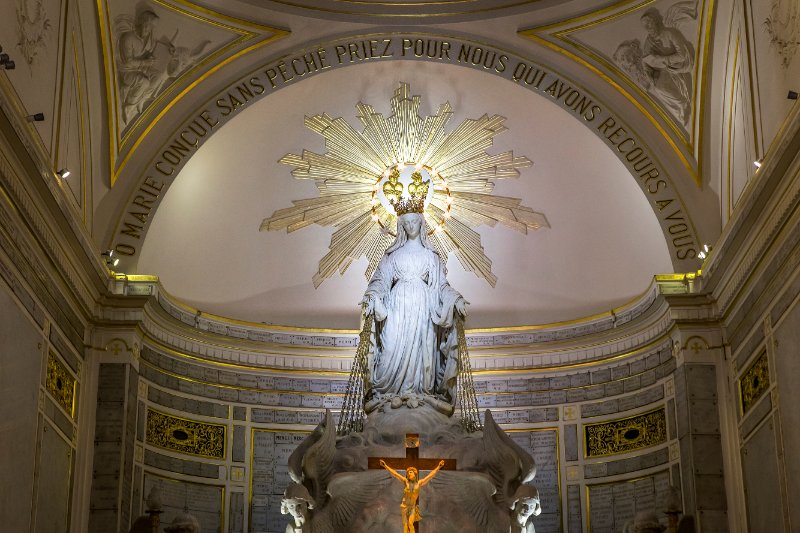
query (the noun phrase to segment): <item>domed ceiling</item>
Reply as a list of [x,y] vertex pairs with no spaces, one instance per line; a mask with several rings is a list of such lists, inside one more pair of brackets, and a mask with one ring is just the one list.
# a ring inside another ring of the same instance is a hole
[[501,224],[476,228],[496,279],[496,286],[466,270],[452,252],[448,258],[449,280],[470,302],[470,328],[537,324],[574,319],[610,310],[644,292],[654,274],[671,272],[673,267],[661,227],[640,186],[610,149],[580,121],[548,100],[510,82],[476,70],[446,64],[396,61],[356,65],[319,74],[266,96],[228,122],[198,149],[177,176],[155,215],[141,251],[137,271],[159,275],[167,291],[202,311],[248,321],[307,327],[357,328],[360,300],[366,285],[367,258],[353,262],[342,276],[336,273],[315,288],[312,280],[322,257],[327,253],[334,228],[311,225],[293,232],[259,230],[262,221],[297,200],[320,197],[313,181],[293,179],[291,167],[277,162],[288,153],[300,154],[305,149],[324,155],[325,139],[304,126],[304,117],[322,114],[345,119],[357,132],[363,130],[355,106],[361,101],[385,116],[391,115],[390,100],[401,81],[410,84],[411,94],[421,96],[420,116],[434,115],[442,104],[449,101],[454,115],[445,128],[449,133],[466,119],[477,119],[485,114],[505,117],[505,130],[485,151],[491,155],[512,151],[533,161],[533,166],[519,169],[519,178],[498,180],[492,194],[520,199],[522,204],[545,216],[550,226],[522,233]]

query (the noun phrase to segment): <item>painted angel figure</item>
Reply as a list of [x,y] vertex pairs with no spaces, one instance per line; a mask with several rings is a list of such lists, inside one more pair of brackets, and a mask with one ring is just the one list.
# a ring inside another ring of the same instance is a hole
[[421,520],[422,517],[419,510],[418,503],[419,493],[421,488],[429,483],[437,473],[444,466],[445,461],[441,460],[437,466],[425,477],[421,479],[418,478],[418,470],[413,467],[409,467],[406,471],[405,477],[387,465],[384,460],[380,460],[380,465],[385,469],[394,477],[404,483],[404,490],[401,508],[404,529],[404,533],[415,533],[415,523]]
[[613,53],[613,60],[643,89],[651,93],[684,126],[688,125],[691,118],[692,90],[692,74],[695,63],[695,48],[679,28],[684,22],[692,21],[697,18],[696,1],[690,0],[675,3],[667,9],[664,17],[656,7],[647,8],[639,19],[647,34],[642,43],[639,39],[624,40]]
[[409,407],[417,407],[426,395],[452,403],[458,369],[457,352],[456,313],[465,316],[467,301],[447,282],[444,262],[428,240],[426,223],[423,214],[416,212],[402,213],[397,220],[397,238],[386,251],[369,283],[362,302],[365,316],[374,315],[375,350],[369,364],[370,384],[369,397],[392,401],[392,407],[399,408],[404,402]]

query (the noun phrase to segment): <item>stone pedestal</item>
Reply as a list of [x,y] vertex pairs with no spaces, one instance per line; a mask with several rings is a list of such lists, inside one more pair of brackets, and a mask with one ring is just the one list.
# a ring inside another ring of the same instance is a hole
[[[402,533],[401,505],[404,483],[376,464],[381,460],[406,458],[406,434],[419,434],[419,459],[448,459],[454,470],[442,470],[420,491],[419,507],[422,518],[416,530],[424,533],[461,531],[509,532],[516,495],[523,484],[531,482],[535,474],[535,464],[530,455],[513,442],[498,426],[487,410],[484,431],[467,433],[458,420],[447,416],[425,403],[418,408],[402,407],[395,409],[389,407],[370,413],[365,422],[363,431],[337,436],[331,415],[326,411],[326,418],[289,458],[289,471],[294,483],[305,486],[313,502],[309,502],[310,532],[361,532]],[[526,486],[525,495],[535,493],[534,487]],[[428,473],[420,468],[419,477],[423,478]]]

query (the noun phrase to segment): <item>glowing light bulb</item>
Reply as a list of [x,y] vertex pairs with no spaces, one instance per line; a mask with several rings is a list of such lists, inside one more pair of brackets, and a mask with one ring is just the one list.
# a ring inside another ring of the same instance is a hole
[[444,218],[448,219],[452,216],[450,211],[449,210],[444,212]]
[[384,177],[388,177],[390,173],[390,171],[388,168],[384,171],[383,175]]
[[379,216],[377,214],[373,213],[371,216],[371,219],[376,222],[379,220]]
[[422,167],[423,165],[421,163],[417,163],[415,166],[415,168],[418,172]]
[[442,179],[442,186],[446,188],[448,187],[448,183],[446,179]]
[[451,205],[452,204],[454,200],[452,196],[448,196],[446,199],[446,203],[449,205]]

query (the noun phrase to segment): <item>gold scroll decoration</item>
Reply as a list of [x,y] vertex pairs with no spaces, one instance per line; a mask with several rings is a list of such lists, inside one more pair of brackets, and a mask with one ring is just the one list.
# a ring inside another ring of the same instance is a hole
[[743,374],[739,381],[739,385],[742,414],[747,413],[752,406],[757,402],[770,387],[769,370],[768,361],[766,351],[763,351]]
[[648,447],[667,442],[667,431],[665,411],[663,407],[653,411],[627,418],[585,425],[584,430],[585,457],[597,457],[623,453]]
[[68,413],[70,417],[74,417],[75,386],[76,380],[54,353],[50,353],[47,362],[47,369],[45,387],[47,391],[64,410]]
[[166,449],[188,454],[211,458],[223,459],[225,455],[225,431],[226,427],[222,425],[190,420],[170,415],[148,408],[147,419],[146,443]]

